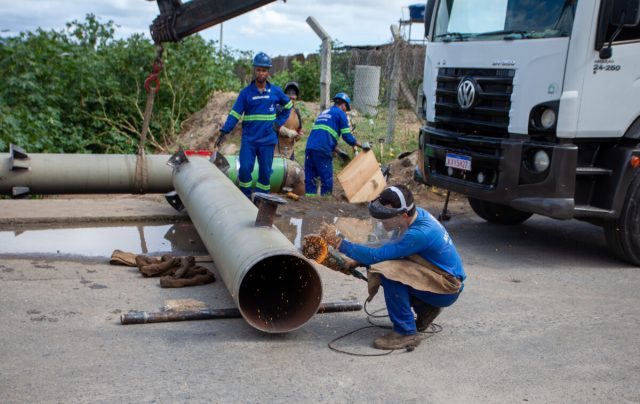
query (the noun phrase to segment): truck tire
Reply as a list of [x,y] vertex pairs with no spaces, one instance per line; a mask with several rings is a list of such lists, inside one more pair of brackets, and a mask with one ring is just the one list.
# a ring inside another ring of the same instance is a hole
[[603,226],[608,247],[610,248],[615,255],[624,260],[635,265],[640,266],[640,173],[636,173],[634,178],[629,187],[620,216],[616,219],[606,221]]
[[490,223],[504,225],[512,225],[519,224],[525,221],[533,215],[532,213],[520,211],[505,205],[503,205],[468,197],[469,204],[474,212],[479,216]]

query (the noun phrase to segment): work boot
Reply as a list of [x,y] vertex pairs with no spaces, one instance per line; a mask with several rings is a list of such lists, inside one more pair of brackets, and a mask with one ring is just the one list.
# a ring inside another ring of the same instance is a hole
[[416,323],[416,327],[419,332],[423,332],[427,330],[427,329],[432,323],[437,316],[442,312],[442,308],[428,305],[425,304],[426,308],[423,310],[417,313]]
[[420,344],[421,340],[419,334],[402,335],[394,331],[391,332],[381,337],[374,339],[373,346],[378,349],[388,350],[401,349],[413,350]]

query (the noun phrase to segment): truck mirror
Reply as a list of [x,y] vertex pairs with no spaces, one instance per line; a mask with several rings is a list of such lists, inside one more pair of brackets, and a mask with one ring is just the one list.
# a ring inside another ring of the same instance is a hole
[[424,37],[428,39],[430,38],[430,28],[431,24],[436,1],[434,0],[428,0],[426,4],[425,13],[425,17],[424,21],[425,31]]
[[637,26],[640,22],[640,0],[614,0],[613,4],[613,8],[610,19],[610,24],[616,26]]

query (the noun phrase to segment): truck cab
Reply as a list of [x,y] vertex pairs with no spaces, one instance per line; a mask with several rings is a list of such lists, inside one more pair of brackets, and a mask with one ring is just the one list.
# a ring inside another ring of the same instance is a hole
[[421,128],[419,141],[423,159],[420,164],[422,178],[428,184],[467,195],[472,209],[486,221],[503,224],[519,224],[535,213],[561,220],[581,219],[603,226],[608,245],[621,258],[640,266],[640,0],[432,0],[426,4],[425,34],[428,39],[425,62],[423,111],[427,123]]

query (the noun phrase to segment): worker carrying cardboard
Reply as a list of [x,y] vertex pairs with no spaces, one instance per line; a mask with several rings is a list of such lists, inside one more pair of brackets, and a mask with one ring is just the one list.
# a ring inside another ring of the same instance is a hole
[[[274,150],[278,140],[277,134],[284,123],[289,117],[293,103],[278,86],[271,84],[268,80],[272,63],[271,59],[267,54],[260,52],[253,58],[254,73],[255,79],[241,91],[220,133],[215,145],[216,150],[224,142],[226,135],[232,131],[238,121],[242,119],[242,137],[239,157],[240,165],[238,172],[238,185],[242,192],[250,199],[252,198],[252,173],[256,158],[258,159],[259,173],[255,186],[256,192],[269,193]],[[282,105],[278,112],[276,109],[277,104]]]
[[[325,225],[320,234],[328,243],[361,266],[370,266],[367,277],[369,285],[370,301],[382,284],[385,301],[393,327],[393,331],[374,340],[374,347],[380,349],[392,349],[415,348],[421,341],[419,333],[425,330],[440,313],[443,307],[451,306],[458,298],[464,287],[463,283],[466,277],[461,259],[449,235],[442,225],[428,212],[421,208],[416,208],[411,191],[403,185],[389,186],[369,206],[370,216],[380,220],[386,231],[393,232],[394,236],[392,240],[376,248],[356,244],[344,239],[333,225]],[[416,314],[415,319],[412,307]]]
[[309,197],[317,194],[316,178],[320,180],[321,186],[321,195],[331,195],[333,190],[333,154],[340,137],[352,147],[362,147],[366,152],[371,148],[366,145],[361,145],[352,134],[346,112],[350,110],[351,101],[347,93],[341,92],[333,97],[334,105],[319,114],[310,133],[306,144],[304,169],[305,173],[305,194]]
[[294,149],[295,143],[303,136],[302,127],[302,118],[299,110],[296,105],[300,92],[300,88],[297,82],[292,81],[285,84],[284,89],[285,94],[289,97],[293,105],[290,116],[280,129],[278,135],[278,144],[275,150],[275,155],[280,156],[294,160]]

